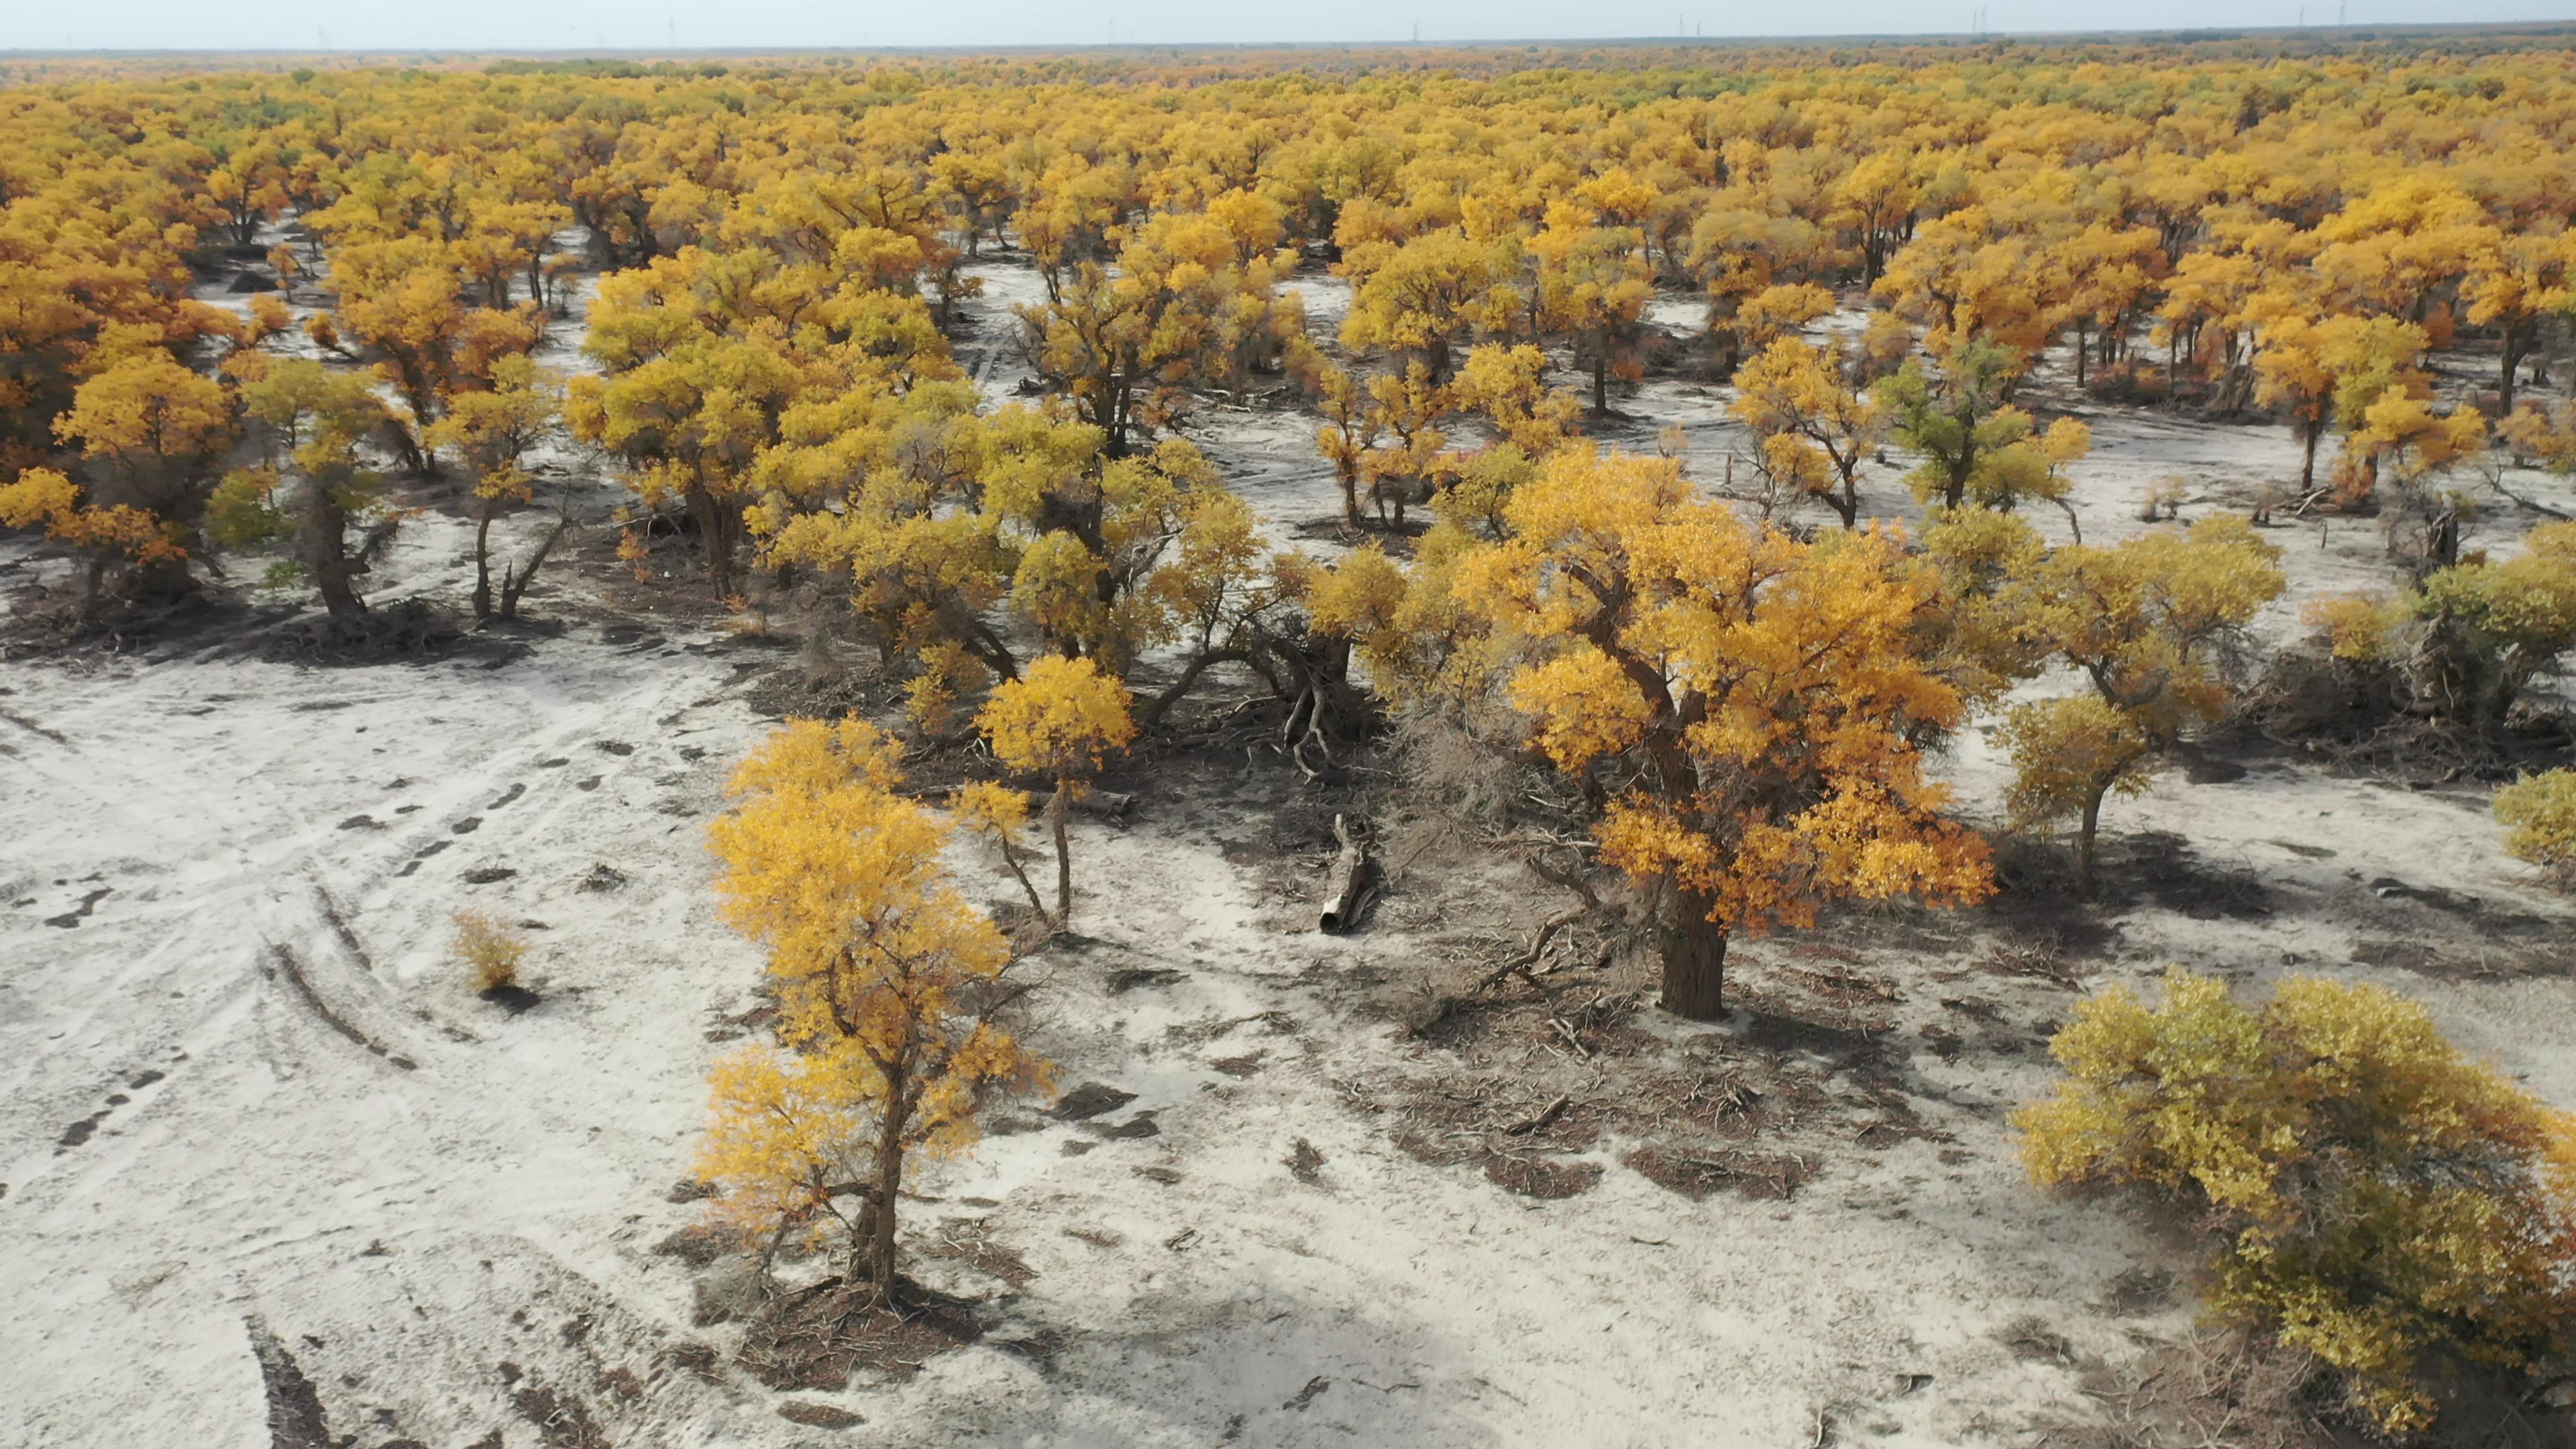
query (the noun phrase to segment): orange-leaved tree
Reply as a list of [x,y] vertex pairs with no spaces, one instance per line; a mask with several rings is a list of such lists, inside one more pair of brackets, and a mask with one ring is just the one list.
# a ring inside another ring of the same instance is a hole
[[1072,801],[1087,788],[1086,779],[1135,736],[1128,693],[1118,680],[1102,673],[1092,659],[1051,656],[1036,661],[1018,678],[999,685],[976,718],[998,759],[1010,769],[1050,777],[1056,786],[1046,809],[1058,866],[1054,929],[1064,929],[1070,917],[1070,875],[1067,818]]
[[[990,920],[956,891],[940,862],[949,827],[938,814],[900,795],[899,745],[855,717],[838,724],[792,720],[754,749],[728,783],[735,805],[709,827],[710,845],[725,868],[716,885],[726,920],[767,951],[770,982],[779,1003],[778,1048],[752,1047],[720,1063],[712,1075],[711,1123],[695,1171],[721,1189],[715,1210],[721,1220],[777,1241],[792,1230],[838,1220],[848,1232],[847,1280],[883,1306],[895,1291],[896,1207],[908,1158],[952,1154],[973,1145],[978,1107],[995,1092],[1041,1090],[1049,1071],[991,1019],[1010,949]],[[839,1206],[856,1174],[858,1208],[845,1214]]]
[[1532,657],[1508,673],[1508,697],[1533,722],[1537,743],[1563,771],[1592,779],[1610,794],[1597,834],[1602,858],[1658,893],[1664,1008],[1694,1020],[1720,1017],[1726,946],[1734,934],[1810,925],[1821,903],[1912,895],[1935,902],[1975,901],[1992,890],[1986,843],[1945,816],[1950,792],[1923,776],[1923,744],[1960,720],[1964,701],[1929,656],[1927,615],[1938,606],[1939,580],[1893,530],[1873,529],[1806,542],[1697,497],[1674,461],[1566,450],[1510,498],[1510,538],[1460,561],[1456,589],[1462,603],[1530,642]]
[[54,431],[63,442],[80,444],[85,484],[60,471],[33,467],[0,488],[0,526],[43,529],[50,538],[88,555],[86,600],[94,603],[112,570],[123,570],[122,583],[134,594],[168,596],[191,588],[190,558],[202,550],[201,515],[224,456],[238,436],[235,400],[220,383],[183,366],[165,350],[146,347],[81,383],[70,409],[54,421]]

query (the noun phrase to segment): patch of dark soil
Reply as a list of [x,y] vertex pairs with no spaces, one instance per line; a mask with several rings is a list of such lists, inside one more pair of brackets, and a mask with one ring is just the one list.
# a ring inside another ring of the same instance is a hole
[[2071,1340],[2051,1327],[2046,1320],[2036,1315],[2023,1315],[1997,1331],[1995,1337],[2019,1359],[2030,1362],[2041,1362],[2071,1367],[2075,1361]]
[[[130,657],[148,648],[147,662],[162,662],[207,648],[234,649],[243,637],[295,616],[293,607],[253,609],[215,590],[197,589],[176,599],[107,598],[85,611],[76,591],[55,595],[35,594],[0,622],[0,660],[77,656],[94,653]],[[50,730],[36,730],[59,744],[68,742]]]
[[1462,996],[1427,989],[1410,995],[1399,1011],[1399,1018],[1409,1033],[1440,1049],[1457,1050],[1470,1046],[1487,1033],[1497,1020],[1509,1018],[1515,1011],[1511,1004],[1490,996]]
[[75,910],[46,918],[43,923],[50,927],[70,929],[75,928],[92,914],[98,902],[113,893],[111,888],[102,887],[86,893]]
[[695,1268],[704,1268],[737,1249],[740,1244],[734,1235],[703,1224],[692,1224],[671,1233],[655,1245],[652,1251],[658,1255],[674,1257]]
[[874,713],[884,697],[881,676],[873,669],[844,668],[818,673],[801,664],[789,664],[770,670],[742,693],[743,702],[760,715],[771,718],[836,718],[855,713],[864,716]]
[[577,889],[584,892],[595,893],[611,891],[621,888],[628,882],[624,874],[605,864],[595,864],[579,883]]
[[1083,1083],[1064,1094],[1049,1114],[1060,1122],[1080,1122],[1117,1110],[1136,1099],[1136,1094],[1094,1081]]
[[70,1149],[82,1146],[94,1136],[98,1127],[109,1114],[109,1109],[104,1108],[90,1116],[70,1124],[59,1137],[55,1155]]
[[1106,984],[1111,994],[1116,995],[1139,989],[1167,987],[1187,979],[1187,972],[1166,968],[1127,968],[1109,972]]
[[1296,1139],[1292,1152],[1282,1161],[1294,1179],[1306,1185],[1318,1185],[1321,1180],[1321,1170],[1326,1160],[1323,1154],[1304,1137]]
[[[2308,1353],[2259,1334],[2221,1328],[2194,1331],[2173,1342],[2152,1342],[2152,1351],[2123,1364],[2095,1364],[2084,1373],[2080,1386],[2092,1405],[2084,1420],[2033,1424],[2043,1442],[2098,1449],[2190,1444],[2261,1445],[2271,1449],[2374,1449],[2390,1442],[2371,1428],[2333,1372]],[[2498,1371],[2472,1370],[2446,1374],[2427,1385],[2435,1396],[2438,1418],[2431,1428],[2405,1440],[2416,1449],[2565,1449],[2576,1437],[2565,1412],[2534,1403],[2528,1377]]]
[[511,1394],[512,1404],[537,1431],[540,1443],[547,1449],[613,1449],[613,1445],[580,1397],[532,1382]]
[[959,1263],[1006,1283],[1013,1290],[1023,1289],[1038,1276],[1021,1253],[992,1239],[989,1219],[953,1218],[943,1220],[935,1234],[916,1249],[922,1256]]
[[1998,892],[1991,900],[1964,913],[1969,919],[1990,926],[2021,945],[2069,957],[2100,957],[2116,946],[2120,930],[2095,901],[2085,899],[2076,887],[2074,853],[2062,843],[2015,836],[2002,842],[1994,860]]
[[800,1401],[789,1401],[778,1406],[776,1412],[780,1418],[803,1426],[826,1429],[845,1429],[865,1424],[864,1417],[851,1411],[830,1405]]
[[1817,1173],[1809,1159],[1793,1155],[1724,1148],[1649,1146],[1630,1151],[1622,1160],[1627,1165],[1660,1186],[1698,1202],[1719,1191],[1730,1191],[1754,1200],[1785,1200]]
[[1893,1019],[1883,1013],[1861,1011],[1838,1005],[1803,1001],[1789,994],[1744,983],[1733,988],[1734,1011],[1742,1019],[1741,1038],[1748,1045],[1770,1051],[1801,1051],[1848,1061],[1874,1060],[1885,1053],[1883,1038],[1893,1030]]
[[264,1385],[267,1419],[272,1449],[337,1449],[341,1442],[332,1436],[316,1388],[283,1342],[256,1316],[244,1321]]
[[2260,918],[2273,914],[2269,892],[2252,870],[2217,869],[2202,863],[2181,837],[2162,832],[2143,832],[2128,837],[2125,843],[2126,867],[2155,904],[2199,920]]
[[416,1070],[417,1064],[405,1056],[394,1053],[362,1032],[322,1001],[306,976],[302,962],[292,951],[281,945],[271,944],[271,957],[278,971],[312,1012],[347,1039],[402,1070]]
[[1159,1136],[1161,1131],[1153,1111],[1138,1112],[1127,1121],[1112,1127],[1095,1124],[1091,1128],[1106,1140],[1134,1140]]
[[847,1387],[854,1372],[863,1367],[897,1378],[909,1378],[934,1356],[977,1341],[983,1330],[972,1314],[972,1304],[897,1278],[893,1307],[870,1306],[866,1289],[832,1279],[783,1295],[750,1327],[736,1359],[744,1369],[773,1389],[838,1391]]
[[1403,523],[1380,522],[1373,511],[1364,515],[1364,523],[1354,528],[1341,513],[1300,521],[1291,525],[1291,530],[1297,538],[1334,542],[1354,547],[1373,541],[1392,558],[1406,559],[1412,558],[1415,541],[1428,532],[1431,523],[1419,512],[1410,513]]
[[371,815],[361,814],[342,820],[336,828],[343,831],[356,829],[375,830],[385,828],[382,822],[376,821]]
[[275,626],[258,641],[257,652],[267,661],[341,667],[393,663],[419,663],[471,657],[492,668],[529,656],[533,649],[521,641],[470,631],[464,620],[425,600],[405,598],[352,618],[335,618],[327,614],[305,614]]
[[483,1000],[502,1009],[512,1016],[521,1015],[540,1004],[543,998],[536,992],[517,985],[503,985],[489,988],[477,993]]
[[517,869],[502,867],[478,867],[464,872],[462,879],[466,884],[473,885],[491,884],[510,879],[518,874]]
[[49,740],[57,744],[68,745],[69,739],[60,733],[14,712],[0,710],[0,721],[5,721]]
[[1041,1330],[1021,1336],[1006,1338],[996,1337],[985,1340],[993,1347],[1019,1356],[1031,1363],[1043,1375],[1051,1375],[1068,1341],[1065,1335],[1055,1330]]
[[1544,1158],[1498,1154],[1488,1157],[1483,1172],[1488,1180],[1515,1194],[1542,1200],[1558,1200],[1578,1195],[1596,1185],[1604,1172],[1599,1163],[1584,1161],[1557,1161]]
[[2246,778],[2249,772],[2245,766],[2228,760],[2196,755],[2183,758],[2183,773],[2188,782],[2197,785],[2221,785],[2235,783]]
[[2533,945],[2500,940],[2482,933],[2429,944],[2419,940],[2367,938],[2356,941],[2349,958],[2356,964],[2393,968],[2442,979],[2478,981],[2510,980],[2540,974],[2563,974],[2576,958],[2576,948],[2556,943]]
[[2137,1316],[2155,1313],[2171,1307],[2177,1300],[2177,1281],[2172,1273],[2158,1268],[2139,1266],[2123,1270],[2108,1282],[2103,1298],[2104,1311],[2116,1316]]
[[1249,1078],[1261,1070],[1263,1053],[1255,1052],[1243,1056],[1215,1059],[1208,1063],[1211,1069],[1224,1075],[1239,1079]]
[[662,1356],[671,1363],[705,1382],[719,1384],[726,1382],[720,1351],[712,1345],[695,1342],[679,1342],[665,1349]]

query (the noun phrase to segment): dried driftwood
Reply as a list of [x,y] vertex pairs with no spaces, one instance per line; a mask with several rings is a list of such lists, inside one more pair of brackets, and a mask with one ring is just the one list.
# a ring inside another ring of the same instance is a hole
[[1334,866],[1320,916],[1319,931],[1328,934],[1344,933],[1354,926],[1374,891],[1374,874],[1365,831],[1352,829],[1346,816],[1336,814],[1333,830],[1342,847]]
[[[1550,863],[1542,850],[1525,857],[1525,864],[1543,879],[1578,893],[1579,901],[1544,920],[1534,932],[1525,952],[1496,966],[1475,984],[1474,992],[1490,991],[1517,974],[1536,986],[1534,970],[1544,958],[1559,932],[1581,920],[1604,910],[1604,903],[1582,874],[1582,864],[1579,860],[1570,868],[1561,868]],[[1606,964],[1608,953],[1605,949],[1602,964]]]

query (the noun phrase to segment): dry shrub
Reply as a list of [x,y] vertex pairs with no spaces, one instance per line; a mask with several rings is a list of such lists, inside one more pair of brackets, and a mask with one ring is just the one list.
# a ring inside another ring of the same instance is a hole
[[2091,1422],[2042,1422],[2040,1443],[2079,1449],[2379,1449],[2397,1442],[2415,1449],[2563,1449],[2576,1440],[2565,1414],[2540,1402],[2529,1379],[2490,1373],[2467,1373],[2444,1387],[2441,1420],[2430,1430],[2393,1441],[2347,1410],[2334,1372],[2312,1354],[2270,1336],[2238,1327],[2209,1327],[2174,1342],[2156,1342],[2140,1360],[2119,1366],[2095,1364],[2083,1372],[2082,1389],[2097,1407]]
[[2576,769],[2560,768],[2528,776],[2499,790],[2492,805],[2496,820],[2509,829],[2505,848],[2515,857],[2539,866],[2563,883],[2576,884]]
[[2576,1121],[2448,1043],[2420,1004],[2379,988],[2292,977],[2257,1007],[2235,1001],[2223,982],[2175,970],[2153,1008],[2121,986],[2083,1003],[2050,1048],[2069,1074],[2052,1097],[2015,1114],[2029,1171],[2041,1185],[2122,1187],[2172,1207],[2204,1232],[2211,1256],[2210,1305],[2219,1317],[2314,1357],[2340,1380],[2345,1402],[2394,1436],[2427,1430],[2463,1382],[2462,1364],[2503,1372],[2538,1368],[2566,1350],[2576,1304]]
[[452,946],[455,956],[469,967],[476,991],[488,993],[515,987],[529,945],[525,938],[507,924],[479,911],[458,911],[453,918],[456,930]]
[[1478,737],[1471,728],[1445,712],[1426,708],[1401,710],[1395,721],[1390,747],[1415,814],[1409,828],[1426,836],[1426,840],[1389,842],[1390,849],[1403,856],[1425,844],[1462,845],[1507,828],[1511,802],[1531,788],[1538,773],[1521,764],[1513,751]]

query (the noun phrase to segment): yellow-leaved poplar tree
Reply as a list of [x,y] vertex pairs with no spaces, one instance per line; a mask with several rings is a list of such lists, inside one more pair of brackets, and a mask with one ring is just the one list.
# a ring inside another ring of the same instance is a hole
[[2109,1185],[2147,1190],[2178,1204],[2212,1235],[2214,1308],[2223,1316],[2272,1331],[2346,1375],[2353,1400],[2393,1434],[2425,1427],[2435,1404],[2426,1379],[2449,1358],[2505,1367],[2528,1365],[2565,1343],[2576,1308],[2576,1121],[2446,1041],[2421,1005],[2383,989],[2310,977],[2285,979],[2258,1008],[2234,1000],[2224,982],[2175,970],[2155,1007],[2120,986],[2081,1004],[2050,1047],[2068,1075],[2052,1096],[2015,1114],[2032,1179],[2045,1186]]
[[1101,672],[1092,660],[1050,656],[1034,662],[1020,678],[998,685],[976,718],[998,759],[1011,770],[1046,776],[1055,786],[1046,810],[1058,866],[1054,929],[1063,930],[1069,921],[1071,891],[1067,821],[1070,807],[1111,754],[1126,747],[1135,734],[1128,693],[1118,680]]
[[1958,723],[1964,703],[1927,654],[1925,619],[1940,597],[1936,570],[1908,556],[1901,534],[1877,528],[1807,542],[1697,497],[1673,460],[1566,450],[1514,494],[1506,510],[1512,536],[1459,561],[1455,592],[1472,611],[1530,643],[1532,657],[1506,674],[1505,689],[1559,769],[1593,779],[1611,793],[1597,833],[1603,859],[1659,894],[1664,1008],[1694,1020],[1720,1017],[1726,945],[1734,934],[1810,925],[1820,904],[1842,898],[1979,899],[1992,889],[1986,843],[1946,817],[1948,790],[1924,777],[1922,743]]
[[2091,890],[2100,807],[2106,795],[2142,790],[2153,767],[2188,729],[2215,720],[2227,706],[2229,647],[2258,610],[2285,586],[2275,550],[2234,514],[2201,519],[2187,531],[2162,528],[2107,547],[2075,545],[2053,551],[2031,569],[2030,587],[2019,592],[2027,635],[2085,678],[2091,695],[2023,703],[2008,715],[2003,739],[2019,771],[2008,798],[2018,825],[2078,821],[2078,887]]
[[718,1219],[776,1243],[789,1232],[839,1222],[848,1235],[846,1281],[883,1306],[895,1292],[896,1208],[909,1159],[958,1153],[976,1141],[976,1111],[993,1093],[1041,1090],[1049,1071],[991,1019],[1010,949],[991,921],[956,891],[939,860],[950,829],[937,813],[902,796],[898,745],[855,717],[837,724],[792,720],[746,757],[727,786],[735,804],[709,827],[710,846],[725,867],[716,884],[725,920],[767,951],[769,981],[779,1003],[778,1047],[747,1047],[711,1073],[711,1123],[695,1171],[720,1189]]

